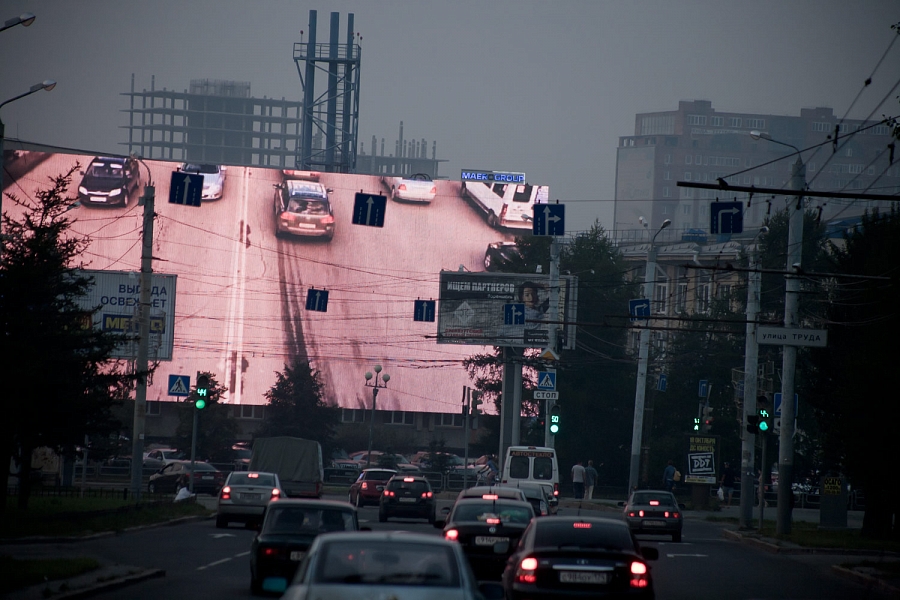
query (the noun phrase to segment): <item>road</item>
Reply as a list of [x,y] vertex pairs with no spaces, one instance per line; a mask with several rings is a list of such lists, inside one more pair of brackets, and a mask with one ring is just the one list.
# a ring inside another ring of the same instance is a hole
[[[206,202],[199,208],[168,203],[170,177],[178,163],[147,160],[141,170],[144,184],[149,170],[155,187],[154,271],[177,275],[174,360],[161,363],[148,388],[147,400],[168,400],[168,375],[210,371],[229,391],[225,399],[232,404],[265,405],[264,393],[275,383],[274,374],[295,356],[306,357],[321,374],[327,401],[348,408],[370,408],[372,394],[364,385],[364,373],[380,362],[391,378],[388,388],[379,394],[379,409],[457,413],[462,385],[471,384],[460,361],[486,348],[435,344],[436,323],[413,321],[413,300],[438,298],[438,274],[441,269],[483,271],[484,250],[490,242],[513,239],[511,234],[496,231],[460,196],[459,182],[438,181],[438,195],[430,205],[388,201],[384,228],[352,225],[352,208],[356,192],[387,193],[379,177],[322,174],[321,182],[330,189],[336,220],[335,236],[331,242],[308,239],[277,239],[274,234],[273,185],[281,181],[280,170],[229,166],[222,200]],[[66,214],[74,220],[73,233],[90,237],[91,243],[83,257],[86,269],[136,271],[140,269],[142,211],[135,193],[128,208],[79,206]],[[27,199],[78,162],[83,169],[92,156],[56,154],[46,157],[8,183],[6,191]],[[329,291],[328,312],[305,311],[306,292],[311,288]],[[22,211],[8,200],[3,206],[14,217]],[[74,196],[81,178],[76,172],[69,192]]]

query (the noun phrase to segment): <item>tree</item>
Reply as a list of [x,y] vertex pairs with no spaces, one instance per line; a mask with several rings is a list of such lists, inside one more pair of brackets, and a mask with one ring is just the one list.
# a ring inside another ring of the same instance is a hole
[[326,404],[323,398],[323,387],[319,372],[314,370],[305,358],[296,357],[290,365],[285,365],[284,372],[276,373],[276,383],[264,394],[268,401],[264,422],[256,433],[256,437],[289,436],[318,441],[322,446],[326,456],[330,456],[335,430],[340,421],[340,409]]
[[[7,194],[7,198],[23,210],[17,221],[4,212],[2,219],[5,233],[0,261],[0,311],[5,351],[1,374],[7,399],[4,417],[0,422],[0,464],[8,465],[12,456],[19,466],[19,507],[27,508],[32,451],[37,447],[48,446],[59,452],[68,452],[84,442],[85,435],[107,435],[118,428],[111,409],[125,397],[136,376],[127,374],[118,363],[110,362],[110,355],[120,340],[119,336],[90,327],[90,312],[82,309],[77,300],[86,295],[92,280],[80,271],[76,260],[89,247],[90,239],[71,235],[71,221],[67,213],[73,202],[66,194],[74,172],[80,168],[77,164],[66,173],[51,179],[49,188],[38,191],[33,199]],[[5,496],[7,481],[5,476],[0,479],[0,495]]]
[[175,447],[188,455],[192,446],[193,420],[196,412],[198,419],[196,454],[197,458],[217,462],[228,462],[234,459],[232,447],[237,436],[239,427],[232,415],[232,406],[221,402],[221,398],[228,390],[217,381],[213,373],[205,372],[209,379],[208,398],[206,405],[203,409],[197,409],[195,404],[198,398],[195,386],[190,395],[178,403],[179,423],[175,433]]

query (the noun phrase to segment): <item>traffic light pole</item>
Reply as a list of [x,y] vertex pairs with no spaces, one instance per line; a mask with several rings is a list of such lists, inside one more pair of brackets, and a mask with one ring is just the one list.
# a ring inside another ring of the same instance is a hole
[[[560,248],[558,236],[553,236],[551,241],[550,252],[549,279],[549,305],[551,312],[549,321],[560,321],[559,266],[559,260]],[[555,448],[555,435],[550,432],[552,410],[558,403],[554,400],[546,400],[545,405],[545,447]],[[557,352],[558,330],[558,323],[550,323],[548,327],[548,346],[553,352]]]
[[759,310],[761,274],[758,270],[758,252],[755,247],[750,249],[746,319],[744,379],[743,393],[741,464],[741,484],[739,526],[742,530],[751,528],[754,495],[748,492],[754,488],[755,445],[757,437],[748,430],[748,415],[757,415],[757,406],[756,402],[758,387],[758,345],[756,341],[757,321]]
[[140,283],[139,342],[135,369],[137,376],[133,422],[132,449],[131,491],[135,501],[140,501],[142,492],[144,439],[145,433],[147,383],[149,356],[150,311],[152,276],[152,249],[154,220],[155,188],[149,183],[144,188],[144,194],[141,200],[143,204],[143,223]]

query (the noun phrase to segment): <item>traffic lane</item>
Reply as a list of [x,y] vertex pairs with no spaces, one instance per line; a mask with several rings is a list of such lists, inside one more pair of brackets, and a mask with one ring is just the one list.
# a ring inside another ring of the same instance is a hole
[[820,557],[774,554],[722,537],[721,526],[702,520],[687,519],[684,524],[683,542],[679,543],[665,541],[659,536],[637,536],[642,545],[658,547],[660,559],[651,563],[657,600],[718,600],[724,597],[737,600],[748,599],[801,599],[842,600],[850,598],[888,599],[890,595],[879,593],[834,575]]

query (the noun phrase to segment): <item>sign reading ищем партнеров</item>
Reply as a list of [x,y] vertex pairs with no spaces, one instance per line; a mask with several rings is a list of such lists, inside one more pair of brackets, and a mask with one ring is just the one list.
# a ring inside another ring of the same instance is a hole
[[491,171],[481,170],[463,169],[461,172],[461,181],[478,181],[486,183],[525,183],[525,173]]

